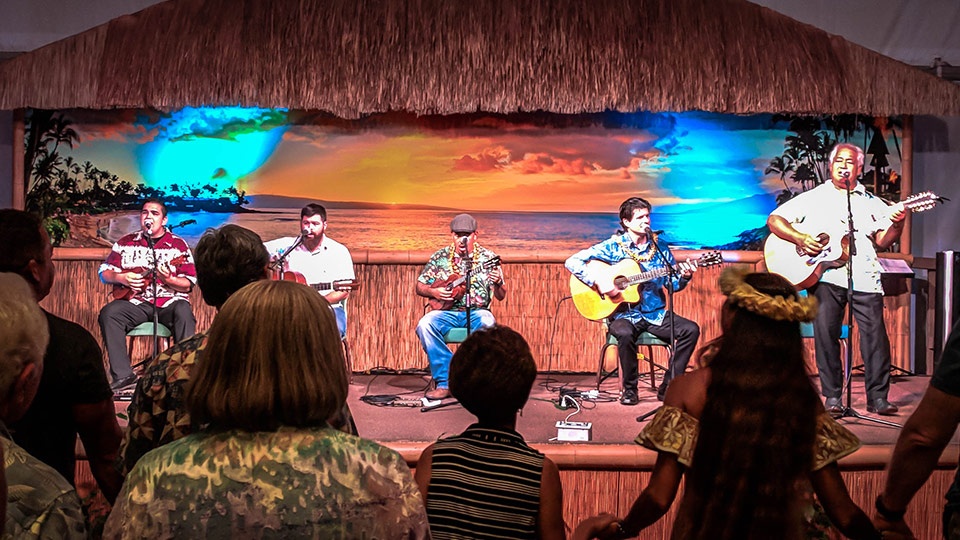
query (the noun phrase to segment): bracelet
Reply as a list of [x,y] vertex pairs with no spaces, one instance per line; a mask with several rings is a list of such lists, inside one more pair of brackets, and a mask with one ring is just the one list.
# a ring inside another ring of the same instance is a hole
[[623,527],[622,521],[618,521],[616,524],[616,530],[617,538],[621,539],[632,538],[636,537],[638,534],[631,534],[626,531]]
[[903,520],[906,510],[898,511],[893,511],[886,508],[882,501],[883,495],[881,494],[877,496],[875,503],[875,508],[879,515],[889,522],[898,522]]

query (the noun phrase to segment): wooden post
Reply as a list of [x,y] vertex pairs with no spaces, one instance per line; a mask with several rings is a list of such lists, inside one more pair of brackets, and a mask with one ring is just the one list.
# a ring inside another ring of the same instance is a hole
[[25,209],[25,191],[26,187],[24,181],[24,147],[25,125],[25,109],[20,108],[13,111],[13,116],[12,129],[13,129],[12,140],[12,207],[18,209]]
[[[903,126],[901,168],[901,187],[900,191],[902,199],[913,193],[912,183],[913,125],[913,118],[910,114],[903,117]],[[909,255],[911,252],[911,229],[912,217],[909,211],[906,217],[904,229],[900,238],[900,253]]]

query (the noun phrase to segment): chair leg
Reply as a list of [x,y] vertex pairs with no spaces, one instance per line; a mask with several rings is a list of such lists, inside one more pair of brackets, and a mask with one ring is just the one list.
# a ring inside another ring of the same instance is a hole
[[619,371],[619,367],[615,367],[611,372],[604,373],[604,363],[607,350],[613,345],[609,344],[605,344],[601,346],[597,373],[596,386],[598,390],[602,382],[611,376],[615,373],[620,377]]
[[650,386],[653,391],[657,389],[655,378],[655,366],[653,356],[653,349],[651,345],[644,345],[646,352],[644,355],[644,357],[648,364],[649,370],[649,378]]

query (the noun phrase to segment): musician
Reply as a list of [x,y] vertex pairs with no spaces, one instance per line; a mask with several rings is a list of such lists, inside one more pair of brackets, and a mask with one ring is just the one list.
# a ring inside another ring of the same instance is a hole
[[349,296],[349,290],[335,290],[331,284],[340,281],[355,281],[355,276],[352,258],[348,249],[342,244],[325,235],[327,224],[327,213],[325,207],[316,203],[310,203],[303,207],[300,213],[300,236],[280,238],[264,243],[273,261],[290,251],[282,263],[284,272],[295,272],[301,274],[308,285],[325,284],[328,288],[318,290],[333,308],[341,338],[345,337],[346,327],[345,299]]
[[[429,361],[434,387],[425,393],[425,397],[432,400],[449,398],[448,374],[452,353],[442,338],[453,327],[467,327],[466,301],[470,306],[470,316],[469,327],[471,331],[495,325],[495,319],[489,308],[492,298],[503,301],[507,293],[502,269],[494,252],[479,245],[476,220],[470,214],[458,214],[451,222],[451,244],[438,250],[432,255],[419,276],[416,285],[416,293],[443,308],[430,311],[419,320],[416,331]],[[447,290],[447,284],[465,275],[468,264],[471,269],[469,294],[456,295],[457,289]]]
[[[850,204],[853,216],[856,253],[853,257],[853,310],[860,333],[861,356],[864,362],[868,412],[886,415],[895,414],[899,409],[887,400],[889,386],[890,346],[883,320],[883,292],[880,279],[881,271],[875,248],[887,248],[900,237],[904,225],[905,211],[892,209],[886,202],[865,190],[857,180],[862,171],[864,151],[854,144],[842,143],[836,145],[829,156],[830,181],[799,195],[775,209],[768,218],[767,225],[773,234],[796,245],[810,256],[819,253],[828,245],[817,238],[824,231],[834,238],[841,238],[848,230],[847,190],[850,189]],[[843,376],[839,351],[839,342],[848,284],[846,265],[826,270],[809,291],[819,300],[820,308],[814,323],[816,358],[825,406],[830,412],[842,412],[841,399]]]
[[[153,320],[154,309],[158,311],[158,322],[171,329],[176,342],[195,334],[196,323],[189,301],[189,294],[196,282],[193,257],[187,244],[182,238],[166,230],[167,220],[167,208],[161,200],[152,198],[145,201],[140,212],[140,231],[126,235],[117,241],[99,270],[101,282],[118,286],[115,290],[127,294],[110,302],[99,313],[99,323],[109,359],[113,390],[118,390],[137,382],[127,353],[126,332],[140,324]],[[156,253],[156,276],[153,275],[153,258]]]
[[[666,243],[660,242],[650,228],[652,207],[648,201],[639,197],[631,197],[622,203],[619,210],[621,229],[609,239],[577,253],[567,259],[565,266],[575,276],[586,284],[594,287],[601,294],[616,300],[623,292],[613,281],[614,275],[586,265],[590,261],[595,260],[614,265],[625,259],[632,258],[644,272],[676,266],[676,260]],[[636,340],[644,330],[668,342],[671,338],[671,318],[666,311],[665,289],[671,281],[675,292],[682,290],[691,279],[696,267],[691,265],[678,267],[676,272],[639,284],[640,301],[634,304],[623,302],[612,315],[608,331],[618,339],[618,353],[623,385],[620,402],[629,406],[638,404],[638,360]],[[684,373],[700,336],[700,328],[696,323],[673,313],[676,346],[656,397],[662,402],[671,380]],[[657,250],[658,245],[663,257]]]

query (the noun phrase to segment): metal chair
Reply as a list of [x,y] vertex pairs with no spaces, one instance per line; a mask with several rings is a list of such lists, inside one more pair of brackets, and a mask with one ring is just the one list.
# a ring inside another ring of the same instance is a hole
[[[673,352],[670,344],[648,332],[642,332],[636,340],[638,348],[638,364],[644,360],[648,363],[649,373],[649,382],[652,390],[656,390],[655,373],[656,368],[666,372],[667,368],[655,363],[653,357],[653,347],[666,347],[668,358],[672,357]],[[606,332],[606,341],[601,345],[597,378],[597,386],[598,390],[603,381],[615,374],[618,375],[619,385],[622,389],[622,377],[619,370],[619,365],[609,372],[604,372],[604,360],[609,347],[618,345],[618,338],[610,333],[608,327],[609,322],[605,320],[604,325]]]

